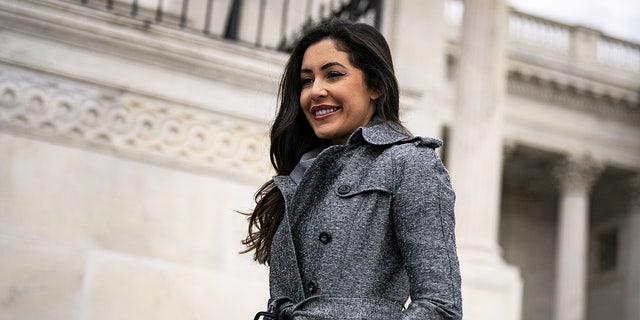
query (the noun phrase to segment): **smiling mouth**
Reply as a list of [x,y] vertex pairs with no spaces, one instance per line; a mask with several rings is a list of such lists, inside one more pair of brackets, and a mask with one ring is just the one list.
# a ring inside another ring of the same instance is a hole
[[316,118],[321,118],[336,112],[342,108],[337,107],[321,106],[316,106],[311,109],[311,111],[312,115]]

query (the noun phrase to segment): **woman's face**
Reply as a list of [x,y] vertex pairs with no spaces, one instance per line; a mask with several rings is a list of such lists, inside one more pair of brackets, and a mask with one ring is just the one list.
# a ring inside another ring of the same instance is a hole
[[307,120],[318,138],[331,140],[333,144],[345,144],[350,135],[359,127],[366,126],[371,119],[375,111],[374,100],[380,96],[377,92],[366,85],[362,71],[351,64],[347,53],[339,50],[335,46],[333,40],[325,39],[308,47],[303,57],[300,74],[303,86],[300,95],[300,104]]

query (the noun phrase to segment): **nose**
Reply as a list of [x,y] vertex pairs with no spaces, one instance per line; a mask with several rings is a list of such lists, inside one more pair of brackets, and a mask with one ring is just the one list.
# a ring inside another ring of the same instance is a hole
[[316,99],[324,97],[328,94],[327,93],[324,82],[320,80],[315,80],[313,83],[311,90],[311,95],[313,99]]

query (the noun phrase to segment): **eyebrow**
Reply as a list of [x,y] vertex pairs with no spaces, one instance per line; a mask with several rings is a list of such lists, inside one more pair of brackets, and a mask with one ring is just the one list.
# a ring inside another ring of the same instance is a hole
[[[347,67],[343,65],[338,62],[330,62],[325,64],[319,69],[324,70],[325,70],[333,66],[337,66],[335,65],[345,68]],[[301,73],[312,73],[312,70],[307,68],[303,69],[301,69]]]

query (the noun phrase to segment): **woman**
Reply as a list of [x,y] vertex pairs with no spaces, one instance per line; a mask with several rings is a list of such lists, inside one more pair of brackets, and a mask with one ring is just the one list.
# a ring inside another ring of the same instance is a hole
[[382,35],[370,25],[333,20],[309,30],[293,49],[281,80],[277,115],[271,130],[271,162],[278,175],[261,187],[256,196],[256,206],[249,218],[249,234],[243,242],[248,247],[245,252],[255,250],[254,260],[270,265],[270,290],[269,311],[258,314],[255,318],[280,319],[461,319],[460,277],[454,237],[454,193],[447,173],[434,150],[442,144],[439,140],[411,136],[399,121],[399,92],[388,45]]

